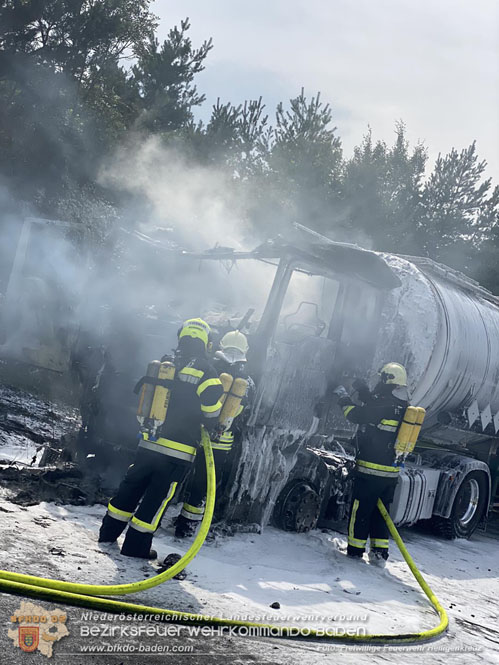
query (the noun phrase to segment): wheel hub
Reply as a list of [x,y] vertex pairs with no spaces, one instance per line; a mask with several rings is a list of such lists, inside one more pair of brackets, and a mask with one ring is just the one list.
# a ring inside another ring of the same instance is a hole
[[281,513],[281,520],[284,528],[289,531],[304,532],[308,531],[316,526],[320,510],[320,500],[318,494],[308,485],[303,482],[291,488],[283,503]]
[[459,520],[463,525],[467,525],[475,515],[479,501],[480,488],[476,478],[470,478],[466,483],[462,497],[460,501],[458,514],[460,515]]

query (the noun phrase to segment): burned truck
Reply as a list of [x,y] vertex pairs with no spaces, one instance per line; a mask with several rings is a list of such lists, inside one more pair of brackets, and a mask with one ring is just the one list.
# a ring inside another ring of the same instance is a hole
[[[462,274],[427,259],[371,252],[306,232],[300,243],[269,242],[254,250],[252,258],[262,261],[278,261],[275,277],[263,313],[249,341],[252,349],[250,368],[257,381],[257,399],[244,431],[225,502],[225,520],[273,523],[284,529],[302,531],[317,527],[337,526],[347,515],[355,449],[355,427],[347,423],[331,395],[330,387],[358,376],[376,382],[376,372],[387,360],[402,363],[407,369],[412,403],[426,408],[427,415],[416,448],[404,464],[390,511],[399,526],[429,519],[438,532],[448,538],[469,537],[497,500],[499,408],[499,299]],[[238,254],[228,251],[216,258],[238,260]]]
[[[376,383],[376,372],[387,360],[402,363],[407,369],[412,404],[424,407],[427,415],[415,450],[405,461],[390,512],[399,526],[427,519],[445,537],[469,537],[498,500],[499,364],[499,299],[464,275],[428,259],[384,254],[333,241],[296,224],[294,240],[270,240],[247,252],[221,247],[198,253],[182,251],[137,233],[128,234],[127,244],[130,257],[141,256],[128,275],[115,280],[113,302],[97,304],[83,317],[81,304],[76,308],[80,321],[71,353],[72,372],[80,386],[80,402],[83,423],[76,452],[77,462],[102,456],[118,480],[122,472],[118,463],[128,464],[136,444],[136,397],[132,391],[150,359],[158,358],[176,345],[176,330],[184,317],[203,315],[220,334],[242,326],[250,341],[248,369],[257,386],[255,401],[238,438],[224,491],[219,498],[219,517],[229,523],[273,524],[287,530],[304,531],[318,527],[337,527],[347,518],[355,456],[355,427],[346,421],[331,394],[331,387],[360,378]],[[96,335],[98,310],[106,311],[108,335]],[[256,310],[252,318],[243,315],[247,308]],[[140,302],[142,310],[132,310],[132,302]],[[116,294],[126,294],[118,308]],[[216,270],[222,265],[225,282]]]

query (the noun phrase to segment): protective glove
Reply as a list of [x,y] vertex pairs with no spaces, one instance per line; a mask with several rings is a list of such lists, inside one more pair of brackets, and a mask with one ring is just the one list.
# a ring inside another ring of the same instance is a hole
[[212,425],[211,425],[209,429],[210,439],[213,441],[218,441],[221,435],[226,431],[227,427],[223,424],[219,422],[217,422]]
[[364,380],[356,378],[352,384],[353,389],[357,392],[360,400],[365,403],[370,400],[371,396],[371,392],[367,384]]
[[356,377],[352,383],[352,387],[358,392],[362,391],[363,390],[369,390],[367,383],[363,380]]

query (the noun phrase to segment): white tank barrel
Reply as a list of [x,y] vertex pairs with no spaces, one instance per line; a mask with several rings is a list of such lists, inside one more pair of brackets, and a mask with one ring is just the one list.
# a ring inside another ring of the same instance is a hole
[[[382,323],[373,370],[377,370],[387,360],[399,361],[406,366],[409,377],[409,388],[412,395],[412,403],[423,406],[429,412],[424,426],[433,423],[440,412],[465,414],[471,425],[480,418],[482,429],[490,425],[499,410],[499,300],[476,283],[461,274],[428,260],[382,255],[385,260],[402,282],[402,286],[393,290],[388,294],[382,314]],[[499,427],[499,415],[495,420],[495,432]]]

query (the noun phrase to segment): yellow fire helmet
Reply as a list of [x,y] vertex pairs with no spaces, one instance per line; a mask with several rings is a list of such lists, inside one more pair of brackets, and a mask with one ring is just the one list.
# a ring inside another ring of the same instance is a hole
[[404,366],[398,363],[394,362],[389,362],[382,367],[379,372],[383,382],[387,384],[392,384],[400,386],[407,386],[407,375],[406,370]]
[[231,363],[240,362],[246,362],[246,356],[249,346],[246,336],[238,330],[237,330],[226,333],[219,342],[221,352],[227,361]]
[[192,318],[194,319],[189,319],[184,322],[178,334],[178,339],[180,340],[184,337],[188,337],[200,339],[204,344],[205,348],[207,348],[211,331],[210,326],[205,321],[200,318]]

